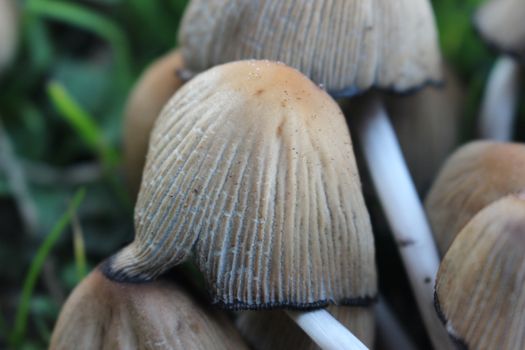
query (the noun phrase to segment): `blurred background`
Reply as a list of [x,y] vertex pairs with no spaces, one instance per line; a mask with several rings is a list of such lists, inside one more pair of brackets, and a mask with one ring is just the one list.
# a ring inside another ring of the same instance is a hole
[[[186,4],[186,0],[32,0],[14,1],[18,11],[18,41],[16,55],[10,64],[0,75],[0,348],[41,349],[46,347],[61,305],[71,290],[87,272],[133,237],[132,218],[133,204],[125,186],[121,165],[122,114],[128,93],[146,65],[176,46],[176,31]],[[457,76],[464,91],[465,107],[460,123],[460,138],[463,142],[476,136],[475,120],[487,75],[496,57],[476,34],[471,24],[471,16],[481,0],[435,0],[434,5],[444,58]],[[379,234],[378,257],[382,275],[381,288],[414,337],[418,338],[418,322],[412,317],[415,311],[410,299],[396,297],[408,290],[394,247],[390,248],[387,236]],[[523,107],[521,105],[517,139],[523,139]],[[371,203],[372,216],[379,215],[377,205]],[[376,224],[376,230],[384,230],[384,226]]]

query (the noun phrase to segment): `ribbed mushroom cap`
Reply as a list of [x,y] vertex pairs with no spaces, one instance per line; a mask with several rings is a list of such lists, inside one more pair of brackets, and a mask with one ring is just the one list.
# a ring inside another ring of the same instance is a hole
[[[237,319],[236,324],[242,335],[255,350],[278,350],[299,349],[310,350],[319,349],[319,346],[315,344],[307,334],[282,311],[244,311]],[[328,311],[340,322],[346,327],[360,340],[369,348],[373,348],[375,328],[374,319],[374,312],[372,307],[361,307],[329,306]]]
[[350,96],[373,87],[401,92],[416,88],[428,82],[440,79],[440,57],[434,18],[429,0],[374,0],[370,1],[356,0],[296,1],[268,0],[253,1],[247,0],[192,0],[187,9],[181,25],[179,41],[189,69],[200,71],[221,63],[242,59],[268,59],[281,61],[301,71],[316,83],[324,85],[332,95]]
[[478,213],[461,232],[454,241],[441,264],[436,283],[436,305],[451,336],[470,349],[509,349],[522,350],[525,343],[525,222],[525,196],[519,197],[510,195],[490,205]]
[[521,61],[525,60],[525,2],[522,0],[489,0],[477,12],[475,18],[475,23],[478,30],[482,36],[489,44],[494,46],[499,50],[505,53],[516,55]]
[[64,305],[54,329],[49,348],[53,350],[70,349],[86,350],[91,349],[157,349],[161,348],[180,349],[247,349],[233,325],[227,318],[203,307],[195,301],[181,288],[172,282],[160,281],[148,284],[122,284],[108,280],[97,268],[77,286]]
[[107,275],[118,280],[150,280],[194,254],[198,266],[205,276],[215,303],[227,308],[248,309],[278,307],[309,308],[323,306],[331,302],[354,304],[367,301],[377,293],[373,238],[368,214],[364,202],[349,133],[340,109],[328,95],[296,70],[282,64],[265,61],[242,61],[216,67],[192,79],[170,101],[155,125],[135,214],[136,240],[106,264]]
[[390,116],[398,137],[399,142],[415,184],[420,194],[427,191],[442,164],[458,145],[459,141],[459,132],[461,119],[464,115],[465,97],[461,86],[457,78],[450,69],[445,69],[446,84],[442,87],[428,87],[415,94],[404,96],[385,96],[385,105]]
[[0,73],[11,60],[13,58],[17,45],[18,17],[15,6],[12,0],[0,0]]
[[182,86],[183,82],[177,72],[184,67],[183,59],[179,50],[174,50],[150,65],[144,72],[132,91],[127,103],[124,121],[124,163],[128,185],[132,194],[136,196],[139,189],[147,152],[150,134],[155,121],[165,105],[173,94]]
[[525,189],[525,145],[510,143],[502,143],[487,141],[476,141],[462,147],[449,158],[440,172],[425,201],[425,208],[441,254],[444,254],[458,233],[475,214],[492,202],[509,194],[516,193]]

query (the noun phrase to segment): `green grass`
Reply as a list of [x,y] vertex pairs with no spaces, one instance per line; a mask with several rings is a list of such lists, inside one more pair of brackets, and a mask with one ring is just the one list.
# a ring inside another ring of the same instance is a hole
[[66,212],[58,221],[42,243],[37,251],[26,275],[22,289],[21,297],[15,317],[14,328],[9,337],[9,342],[12,347],[19,347],[27,329],[27,321],[29,313],[29,308],[34,289],[45,261],[48,256],[67,226],[70,222],[72,217],[80,205],[85,195],[85,189],[80,189],[74,196]]

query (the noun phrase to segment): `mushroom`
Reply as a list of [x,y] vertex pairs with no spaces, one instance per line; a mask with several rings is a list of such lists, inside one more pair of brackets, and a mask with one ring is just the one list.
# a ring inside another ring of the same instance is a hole
[[525,188],[525,145],[516,143],[503,143],[491,141],[476,141],[463,146],[448,159],[439,174],[426,199],[425,205],[441,255],[445,254],[455,237],[477,212],[492,202],[509,194],[518,192]]
[[[367,306],[376,296],[377,287],[373,237],[369,218],[364,202],[348,129],[338,105],[323,91],[296,70],[279,63],[252,60],[232,63],[213,68],[195,77],[178,91],[166,106],[154,127],[141,188],[135,211],[136,240],[106,262],[104,271],[110,278],[120,281],[149,281],[193,255],[209,286],[214,304],[229,309],[256,309],[279,308],[306,310],[324,307],[331,303]],[[327,312],[317,312],[308,315],[292,313],[293,318],[301,324],[311,316],[323,326],[330,323],[322,318]]]
[[521,0],[489,0],[476,12],[475,23],[478,31],[488,44],[502,53],[495,64],[488,81],[480,112],[480,132],[483,137],[506,141],[512,138],[512,129],[518,101],[522,70],[521,64],[525,59],[525,23],[523,19],[525,15],[525,3]]
[[[183,18],[179,40],[189,70],[201,71],[214,65],[238,59],[260,58],[278,60],[298,69],[335,97],[349,97],[375,89],[402,93],[417,90],[428,83],[440,81],[441,76],[441,58],[439,52],[436,27],[429,0],[402,0],[398,1],[372,0],[291,1],[271,0],[250,1],[246,0],[191,0]],[[379,96],[372,93],[364,101],[359,114],[351,117],[363,121],[357,131],[378,194],[398,242],[414,242],[410,245],[399,244],[399,248],[422,315],[435,347],[441,349],[449,347],[447,335],[433,311],[433,282],[439,266],[439,258],[424,211],[403,159],[393,130]]]
[[146,156],[150,134],[156,119],[169,99],[184,83],[177,72],[185,66],[179,50],[175,49],[152,63],[144,72],[131,93],[126,108],[124,122],[124,163],[129,190],[134,196],[138,193]]
[[474,349],[523,349],[525,342],[524,322],[525,318],[525,259],[523,253],[525,249],[525,193],[520,196],[509,195],[491,204],[478,213],[461,231],[446,254],[440,268],[436,285],[436,307],[449,333],[463,348]]
[[79,350],[88,349],[156,349],[160,348],[181,349],[248,349],[233,325],[226,317],[200,304],[183,288],[168,279],[148,284],[123,284],[107,279],[99,269],[94,269],[75,289],[69,297],[62,309],[52,335],[49,349],[55,350],[75,348]]
[[[257,350],[300,349],[320,349],[317,345],[296,325],[281,311],[245,311],[237,319],[236,324],[242,335],[253,348]],[[374,313],[373,308],[337,306],[329,306],[327,310],[365,344],[370,348],[373,348],[374,334]]]
[[15,5],[12,0],[0,0],[0,73],[4,70],[7,65],[11,62],[16,50],[18,38],[18,16]]

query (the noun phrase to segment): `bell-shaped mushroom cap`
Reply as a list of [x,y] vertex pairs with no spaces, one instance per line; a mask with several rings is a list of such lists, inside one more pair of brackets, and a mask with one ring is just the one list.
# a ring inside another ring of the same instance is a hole
[[514,55],[520,58],[521,61],[525,60],[525,2],[522,0],[488,0],[478,11],[475,17],[475,23],[478,30],[482,36],[490,45],[494,46],[500,51]]
[[522,350],[525,343],[525,254],[525,196],[510,195],[493,203],[478,213],[465,227],[454,241],[444,258],[438,274],[436,286],[436,306],[451,336],[470,349],[509,349]]
[[179,41],[189,69],[201,71],[218,64],[241,59],[269,59],[283,62],[298,69],[316,83],[324,85],[331,94],[341,96],[350,96],[373,87],[401,92],[416,88],[428,82],[440,80],[440,57],[435,24],[429,0],[373,0],[369,1],[355,0],[299,1],[265,0],[256,1],[242,0],[192,0],[187,9],[181,25]]
[[202,306],[190,297],[185,290],[173,282],[159,281],[147,284],[122,284],[108,280],[97,268],[77,286],[64,305],[54,329],[49,348],[53,350],[70,349],[157,349],[161,348],[180,349],[247,349],[233,325],[227,318]]
[[18,26],[18,15],[16,11],[15,5],[13,0],[0,0],[0,73],[11,60],[13,57],[17,46]]
[[516,193],[525,189],[525,145],[510,143],[502,143],[487,141],[476,141],[462,147],[449,158],[440,172],[427,197],[425,203],[426,211],[435,236],[436,242],[441,253],[444,254],[456,236],[460,231],[473,216],[490,203],[509,194]]
[[[236,324],[242,335],[255,350],[278,350],[299,349],[310,350],[319,349],[319,346],[314,343],[299,326],[292,321],[283,311],[244,311],[237,319]],[[327,310],[369,348],[373,348],[375,328],[374,319],[374,311],[372,307],[329,306]]]
[[459,131],[465,105],[465,98],[462,87],[454,73],[449,69],[444,69],[446,85],[439,87],[428,87],[415,94],[400,96],[385,95],[385,104],[397,134],[399,142],[415,184],[420,194],[427,191],[444,161],[453,151],[459,143]]
[[328,95],[296,70],[282,64],[266,61],[242,61],[219,66],[199,75],[183,86],[167,105],[154,127],[141,188],[135,212],[136,237],[133,243],[107,262],[106,273],[116,280],[150,280],[194,254],[198,266],[205,276],[215,303],[227,308],[246,309],[285,307],[304,309],[323,306],[331,302],[357,304],[368,301],[377,294],[373,239],[369,217],[364,202],[350,137],[342,112]]
[[136,196],[139,189],[147,152],[150,134],[155,121],[165,105],[173,94],[182,86],[183,81],[176,72],[184,67],[182,56],[179,50],[174,50],[150,65],[136,84],[128,100],[124,120],[124,163],[128,185],[132,194]]

